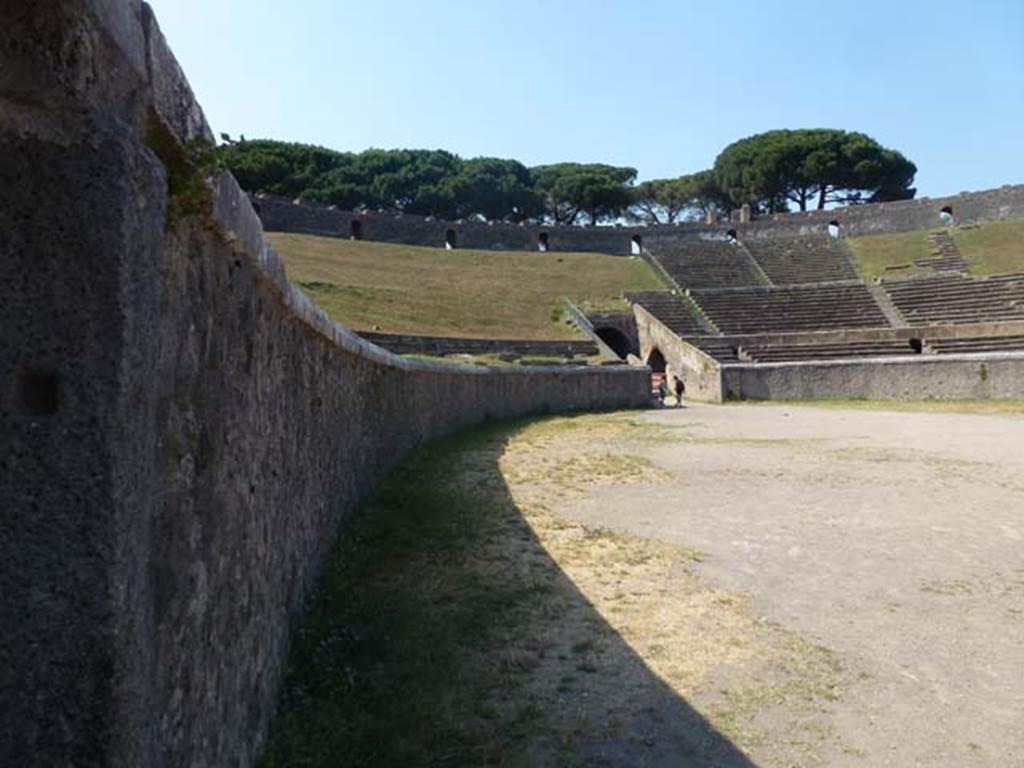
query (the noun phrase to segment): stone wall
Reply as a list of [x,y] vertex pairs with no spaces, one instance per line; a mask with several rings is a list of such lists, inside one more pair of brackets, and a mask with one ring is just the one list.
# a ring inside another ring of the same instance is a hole
[[658,251],[700,238],[723,239],[731,229],[741,241],[775,236],[826,235],[830,221],[839,222],[841,237],[889,233],[942,227],[941,209],[950,208],[957,224],[971,224],[1024,217],[1024,185],[1007,185],[1000,188],[939,198],[931,198],[766,216],[749,222],[708,225],[697,222],[650,226],[545,226],[471,222],[447,222],[422,216],[372,212],[354,213],[309,201],[299,202],[261,193],[252,198],[267,230],[347,238],[352,235],[352,222],[357,220],[359,235],[365,240],[444,247],[448,231],[454,233],[456,247],[502,250],[537,250],[542,233],[546,235],[549,251],[585,251],[630,256],[634,236],[640,236],[643,247]]
[[438,356],[457,354],[484,355],[504,355],[552,357],[583,357],[597,355],[598,347],[593,341],[581,339],[547,340],[483,339],[459,337],[442,337],[378,333],[361,331],[359,335],[366,340],[397,354],[416,354]]
[[547,235],[547,250],[551,252],[583,251],[626,256],[631,255],[632,237],[639,228],[609,226],[583,227],[523,225],[466,221],[452,222],[415,215],[376,212],[356,213],[309,201],[299,202],[261,193],[251,197],[267,231],[293,232],[333,237],[349,238],[353,236],[353,222],[357,222],[358,237],[367,240],[444,248],[449,232],[454,233],[454,245],[458,248],[522,251],[538,251],[542,235]]
[[640,305],[634,303],[633,308],[642,359],[646,361],[654,349],[659,350],[666,361],[666,372],[670,375],[676,375],[683,379],[688,399],[707,402],[719,402],[723,401],[721,365],[716,360],[693,345],[686,342]]
[[723,392],[725,399],[835,399],[860,398],[885,400],[1024,398],[1024,353],[997,353],[908,357],[746,365],[728,365],[722,367]]
[[641,405],[648,399],[647,371],[625,367],[492,369],[439,365],[398,358],[339,327],[286,279],[281,261],[264,243],[258,219],[230,176],[221,174],[208,189],[184,145],[212,135],[147,6],[135,0],[57,0],[35,4],[0,4],[0,468],[0,766],[248,766],[254,762],[274,708],[292,627],[344,517],[396,461],[425,440],[482,421],[553,411]]
[[891,328],[859,328],[779,333],[765,333],[753,335],[716,335],[712,337],[715,341],[740,346],[753,339],[760,344],[811,344],[841,342],[855,342],[921,339],[927,340],[964,339],[983,337],[1024,336],[1024,321],[1006,321]]

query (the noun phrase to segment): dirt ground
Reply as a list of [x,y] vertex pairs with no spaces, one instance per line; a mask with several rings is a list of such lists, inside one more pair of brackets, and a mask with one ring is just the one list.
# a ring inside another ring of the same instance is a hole
[[283,704],[264,757],[263,768],[381,765],[516,768],[845,768],[1024,767],[1024,408],[996,414],[885,411],[859,404],[857,408],[775,404],[710,406],[559,417],[488,426],[427,447],[396,470],[346,526],[315,604],[294,642]]
[[[1024,766],[1024,416],[899,412],[771,405],[693,406],[632,416],[657,439],[588,441],[591,448],[648,467],[614,482],[585,483],[561,497],[554,518],[683,547],[695,554],[687,569],[711,590],[731,597],[752,621],[731,626],[734,647],[752,647],[767,662],[754,670],[756,657],[731,666],[718,655],[689,679],[660,668],[644,625],[664,621],[668,644],[700,648],[701,633],[658,614],[673,603],[671,590],[636,615],[633,631],[594,592],[599,579],[575,570],[544,529],[537,534],[551,556],[646,663],[758,766]],[[512,441],[501,466],[519,506],[528,511],[537,483],[516,480],[514,466],[524,451]],[[705,637],[721,639],[720,611]],[[765,639],[763,626],[784,634]],[[781,648],[798,649],[789,655],[771,656]],[[739,689],[751,702],[735,701]]]

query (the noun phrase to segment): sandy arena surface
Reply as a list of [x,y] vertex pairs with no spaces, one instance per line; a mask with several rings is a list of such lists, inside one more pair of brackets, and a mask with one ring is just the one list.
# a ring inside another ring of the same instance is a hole
[[644,447],[643,454],[670,476],[659,484],[621,485],[576,499],[559,513],[579,521],[697,548],[705,554],[698,571],[709,583],[749,595],[758,614],[836,652],[849,682],[829,714],[838,746],[821,758],[829,766],[1024,766],[1024,420],[1023,416],[860,410],[778,405],[694,406],[650,412],[639,418],[669,428],[670,438]]

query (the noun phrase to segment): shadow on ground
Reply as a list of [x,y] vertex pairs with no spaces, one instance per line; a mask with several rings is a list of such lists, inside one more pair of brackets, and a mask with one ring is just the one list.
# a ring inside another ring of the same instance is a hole
[[548,554],[512,497],[498,463],[521,424],[483,428],[428,447],[391,474],[368,503],[351,517],[334,551],[322,587],[294,641],[281,712],[274,723],[262,765],[266,768],[289,766],[715,766],[721,768],[751,768],[755,764],[651,670]]

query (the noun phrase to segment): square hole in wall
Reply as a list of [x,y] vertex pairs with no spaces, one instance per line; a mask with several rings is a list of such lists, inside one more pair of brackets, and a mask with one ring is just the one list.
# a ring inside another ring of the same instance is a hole
[[38,416],[52,415],[58,410],[60,397],[58,376],[54,371],[35,369],[27,369],[21,373],[19,383],[19,399],[23,408],[29,415]]

